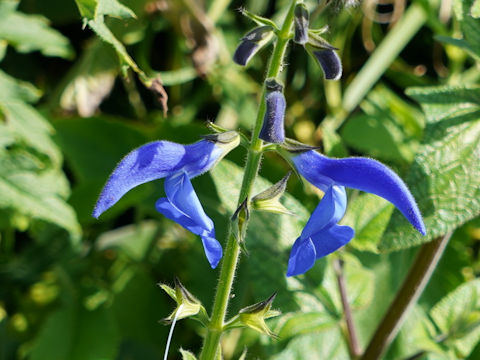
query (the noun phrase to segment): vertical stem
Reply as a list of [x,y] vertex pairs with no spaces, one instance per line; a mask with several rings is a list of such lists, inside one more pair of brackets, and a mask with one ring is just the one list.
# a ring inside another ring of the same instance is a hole
[[380,358],[384,352],[395,338],[410,307],[415,304],[429,280],[453,232],[448,232],[447,234],[423,245],[419,251],[414,262],[411,267],[409,272],[401,287],[370,342],[361,360],[375,360]]
[[359,345],[353,320],[352,312],[348,300],[346,287],[344,275],[343,270],[343,260],[334,260],[334,269],[336,274],[337,280],[338,285],[341,298],[342,306],[344,310],[345,319],[347,327],[348,335],[348,340],[349,351],[352,358],[356,358],[361,355],[361,350]]
[[[240,247],[237,241],[233,235],[229,235],[221,267],[220,275],[215,296],[211,319],[200,356],[200,360],[213,360],[218,352],[226,314],[236,269],[238,263],[240,252]],[[244,175],[237,205],[240,205],[245,199],[250,198],[253,185],[259,169],[262,157],[262,146],[263,142],[258,138],[266,110],[265,103],[266,90],[264,86],[248,152]],[[267,78],[272,77],[278,77],[286,51],[287,46],[290,39],[294,16],[294,10],[297,0],[292,0],[291,4],[281,29],[277,35],[277,40],[271,58],[267,74]]]

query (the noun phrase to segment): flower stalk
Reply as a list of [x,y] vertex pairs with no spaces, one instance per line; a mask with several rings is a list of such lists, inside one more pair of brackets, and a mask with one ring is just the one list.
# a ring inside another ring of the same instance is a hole
[[[231,292],[236,269],[240,254],[240,245],[232,234],[229,234],[224,255],[221,265],[220,275],[217,286],[211,319],[200,356],[200,360],[213,360],[218,352],[221,336],[223,331],[226,313]],[[266,109],[265,101],[266,89],[264,85],[257,115],[248,152],[244,175],[237,205],[240,206],[246,199],[250,199],[252,194],[252,190],[260,165],[262,157],[262,148],[263,142],[259,137]],[[277,78],[280,74],[288,43],[290,39],[294,20],[294,11],[297,0],[293,0],[283,24],[277,35],[277,38],[271,58],[266,78]]]
[[391,343],[395,338],[409,310],[416,302],[425,288],[442,255],[447,244],[453,232],[448,232],[447,234],[423,245],[420,249],[413,264],[412,265],[408,274],[396,296],[378,327],[363,355],[359,360],[375,360],[380,359],[383,354]]

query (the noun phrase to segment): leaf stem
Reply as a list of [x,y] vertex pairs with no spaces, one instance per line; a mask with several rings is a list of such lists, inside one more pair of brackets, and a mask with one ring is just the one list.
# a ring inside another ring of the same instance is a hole
[[349,351],[352,358],[356,358],[361,355],[361,350],[358,342],[358,338],[356,332],[351,309],[348,299],[344,275],[343,268],[343,261],[339,259],[334,261],[334,269],[336,274],[338,286],[340,294],[342,305],[344,312],[348,335],[348,341]]
[[[224,329],[224,323],[236,270],[240,254],[240,245],[231,233],[228,237],[226,248],[222,262],[211,318],[200,357],[200,360],[213,360],[218,353],[221,336]],[[259,170],[263,152],[262,149],[263,142],[258,138],[265,113],[265,101],[266,89],[264,84],[260,103],[251,139],[246,162],[244,175],[238,201],[238,205],[251,197],[252,188]],[[291,31],[293,24],[295,6],[298,0],[293,0],[286,16],[282,27],[278,34],[277,40],[272,54],[267,74],[267,78],[276,77],[280,74],[283,61],[288,43],[291,37]]]
[[412,265],[408,274],[396,296],[378,327],[361,359],[362,360],[374,360],[379,359],[391,343],[395,338],[410,307],[414,305],[422,293],[439,261],[448,242],[453,232],[448,232],[447,234],[423,245],[420,249],[413,264]]

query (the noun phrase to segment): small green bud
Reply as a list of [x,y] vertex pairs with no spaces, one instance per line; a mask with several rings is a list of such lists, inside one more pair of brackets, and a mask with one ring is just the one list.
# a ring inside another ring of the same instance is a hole
[[281,204],[279,200],[286,190],[286,186],[289,178],[292,172],[288,172],[281,180],[267,189],[253,197],[252,200],[253,208],[256,210],[284,214],[292,215],[292,213]]
[[273,302],[276,296],[276,292],[266,300],[253,305],[247,307],[240,310],[238,317],[240,323],[259,332],[275,338],[277,337],[268,327],[265,322],[265,318],[266,319],[280,315],[280,311],[272,310],[271,307]]

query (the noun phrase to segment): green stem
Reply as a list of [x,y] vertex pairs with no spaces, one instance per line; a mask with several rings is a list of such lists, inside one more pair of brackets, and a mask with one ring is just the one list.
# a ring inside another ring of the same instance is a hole
[[[224,323],[234,278],[240,254],[240,246],[233,235],[229,235],[223,259],[215,297],[211,319],[200,356],[200,360],[213,360],[218,352],[221,337],[224,327]],[[251,197],[252,188],[259,170],[262,157],[262,148],[263,142],[258,138],[266,110],[265,103],[266,90],[264,85],[261,99],[248,152],[247,160],[243,179],[238,201],[238,206],[246,199]],[[294,16],[294,10],[297,0],[293,0],[289,9],[281,29],[277,35],[277,39],[274,50],[272,54],[267,74],[267,78],[277,78],[280,73],[287,46],[290,39]]]
[[360,360],[373,360],[380,359],[384,352],[395,338],[410,307],[414,305],[422,293],[439,261],[448,242],[452,234],[450,231],[445,235],[423,245],[419,251],[413,264],[396,297],[390,306],[382,321],[378,327],[365,352]]

